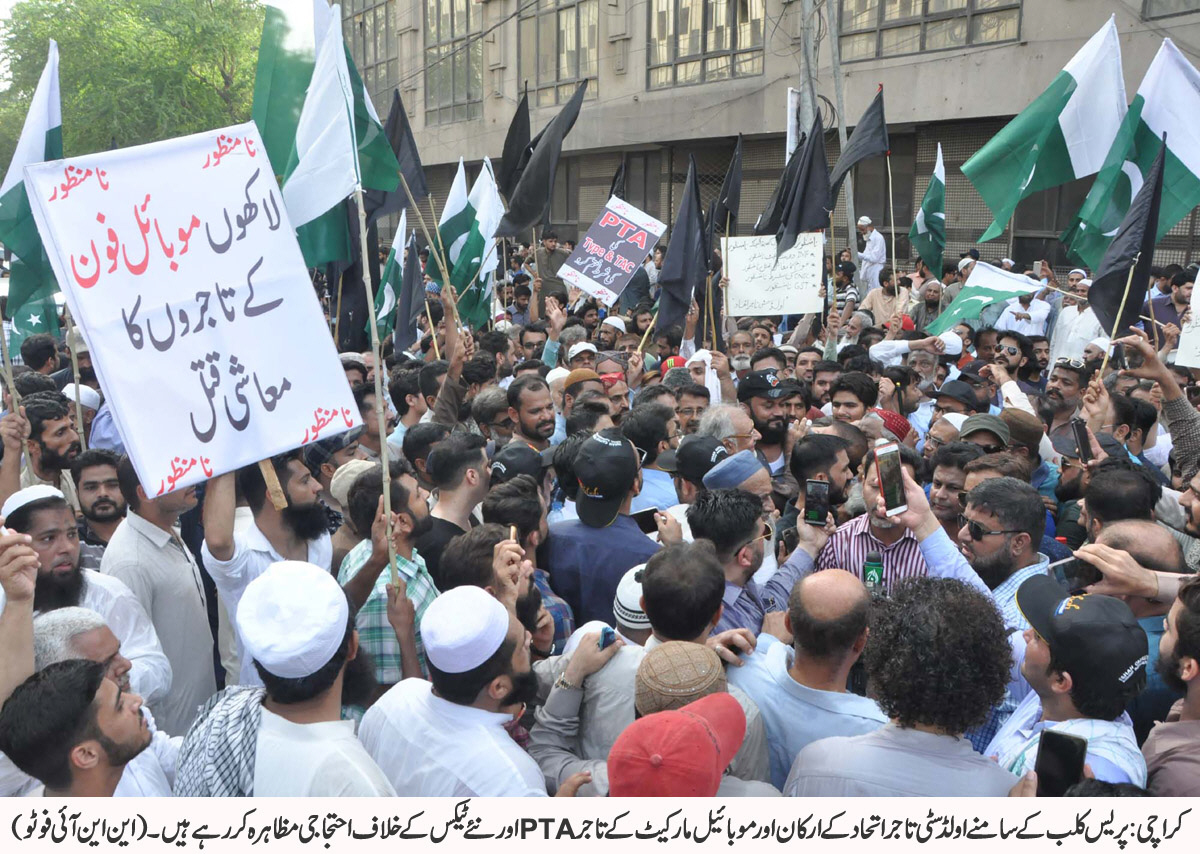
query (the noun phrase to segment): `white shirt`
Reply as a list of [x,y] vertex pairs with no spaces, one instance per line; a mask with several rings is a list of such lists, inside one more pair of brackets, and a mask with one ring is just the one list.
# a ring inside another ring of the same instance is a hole
[[397,793],[354,735],[354,721],[344,720],[297,725],[263,707],[256,745],[254,795],[264,797],[359,797],[392,796]]
[[101,572],[125,582],[149,614],[172,670],[172,691],[158,705],[158,718],[163,729],[172,734],[183,736],[195,717],[197,709],[216,691],[212,654],[212,639],[200,570],[179,536],[178,528],[172,535],[130,510],[111,538],[100,565]]
[[[84,584],[79,606],[96,612],[103,618],[119,642],[122,655],[131,661],[130,680],[131,690],[140,695],[145,703],[155,710],[168,695],[172,686],[172,670],[150,619],[136,597],[124,583],[117,579],[92,570],[83,569]],[[0,589],[0,612],[6,601],[4,592]]]
[[[1040,336],[1045,334],[1046,323],[1051,307],[1049,303],[1043,300],[1034,298],[1028,308],[1023,307],[1017,298],[1011,298],[995,324],[995,328],[1002,331],[1012,331],[1028,336]],[[1029,319],[1017,319],[1016,314],[1029,314]]]
[[544,778],[536,762],[503,729],[512,716],[452,703],[433,694],[432,683],[411,677],[394,685],[366,713],[360,725],[360,741],[401,796],[424,797],[547,796]]
[[1098,337],[1106,334],[1094,312],[1090,307],[1081,312],[1075,306],[1068,306],[1061,311],[1056,321],[1051,338],[1051,351],[1048,366],[1051,371],[1059,358],[1082,359],[1083,350],[1089,342]]
[[[256,525],[252,523],[244,532],[234,531],[234,553],[228,561],[221,561],[213,556],[206,541],[202,547],[203,562],[228,610],[230,618],[236,628],[237,607],[241,596],[248,584],[260,575],[271,565],[285,560],[275,549]],[[332,562],[332,544],[330,535],[326,531],[317,539],[309,542],[307,561],[328,571]],[[241,664],[240,685],[262,686],[251,657],[241,654],[244,648],[239,636],[238,649]]]
[[868,289],[874,289],[880,287],[879,274],[886,262],[887,256],[887,250],[884,238],[877,229],[872,229],[865,234],[865,246],[859,257],[861,264],[860,275],[861,281],[865,283]]

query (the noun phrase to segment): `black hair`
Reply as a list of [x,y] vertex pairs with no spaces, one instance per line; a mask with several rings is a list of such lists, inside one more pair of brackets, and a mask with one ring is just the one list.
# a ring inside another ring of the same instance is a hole
[[507,354],[510,346],[510,340],[507,334],[501,331],[494,330],[481,333],[478,340],[480,350],[491,354],[498,359],[501,354]]
[[1027,481],[1031,478],[1033,468],[1032,461],[1027,457],[1009,451],[984,454],[966,465],[964,470],[969,474],[981,471],[993,471],[1005,477],[1009,477]]
[[514,298],[523,296],[528,297],[532,297],[532,290],[527,284],[519,283],[514,286]]
[[439,591],[444,592],[462,586],[474,586],[482,588],[493,586],[495,577],[493,558],[495,546],[509,537],[509,528],[501,524],[485,523],[450,539],[444,548],[439,564]]
[[739,489],[717,489],[701,492],[693,504],[688,507],[686,514],[690,528],[698,537],[702,536],[713,544],[718,559],[723,563],[727,561],[762,529],[762,502],[759,497]]
[[1011,654],[1004,621],[991,598],[956,579],[909,578],[895,584],[887,597],[873,600],[870,622],[871,633],[863,656],[873,695],[885,714],[907,729],[926,724],[956,736],[983,722],[1004,696],[1010,676]]
[[658,458],[660,442],[669,441],[668,424],[675,416],[673,408],[662,404],[648,403],[625,414],[620,426],[621,433],[632,442],[634,446],[644,453],[643,465],[653,465]]
[[673,408],[675,401],[675,392],[670,388],[659,384],[643,387],[636,392],[632,400],[631,409],[636,410],[640,408],[656,402],[659,398],[666,397],[671,397],[671,407]]
[[985,453],[979,445],[968,442],[956,441],[940,446],[932,458],[930,466],[931,472],[939,466],[964,470],[969,463],[985,455]]
[[364,417],[374,411],[374,403],[367,404],[367,398],[375,396],[375,387],[374,383],[365,383],[355,384],[352,388],[352,393],[360,413]]
[[77,455],[71,464],[71,474],[74,483],[78,486],[83,470],[94,467],[107,466],[117,469],[121,457],[113,451],[105,448],[91,448]]
[[54,663],[36,672],[15,688],[0,710],[0,748],[18,769],[53,789],[66,789],[72,782],[70,753],[80,742],[93,739],[107,741],[98,728],[95,696],[105,675],[104,664],[81,659],[72,659]]
[[751,368],[754,369],[754,365],[761,360],[770,359],[776,359],[780,370],[786,369],[787,365],[787,361],[786,356],[781,349],[771,346],[758,349],[751,357]]
[[1113,783],[1091,778],[1086,778],[1069,787],[1064,793],[1064,797],[1085,797],[1089,798],[1108,797],[1153,797],[1152,793],[1146,789],[1131,783]]
[[865,373],[853,371],[842,374],[832,385],[830,391],[831,400],[837,392],[849,392],[859,400],[868,409],[875,407],[878,397],[878,385]]
[[842,660],[850,653],[853,646],[867,628],[870,602],[870,597],[864,586],[858,601],[845,613],[832,619],[820,619],[811,615],[807,609],[803,592],[804,578],[793,585],[788,602],[788,615],[795,645],[813,658]]
[[463,365],[461,376],[463,381],[469,385],[486,383],[496,379],[497,363],[495,357],[490,353],[485,351],[476,354]]
[[1133,398],[1122,394],[1111,394],[1110,399],[1114,415],[1112,429],[1122,425],[1127,426],[1131,432],[1137,428],[1137,412]]
[[453,490],[460,486],[467,470],[477,465],[483,465],[481,452],[486,445],[486,441],[481,435],[465,433],[453,433],[433,448],[428,454],[426,460],[426,472],[434,485],[442,490]]
[[520,361],[513,366],[513,376],[519,378],[518,376],[528,371],[535,371],[540,378],[545,379],[551,369],[539,358],[531,358]]
[[1131,519],[1153,520],[1155,507],[1162,495],[1162,487],[1142,466],[1126,460],[1108,459],[1097,465],[1090,477],[1083,496],[1089,517],[1102,523],[1107,523]]
[[1004,529],[1027,532],[1031,540],[1031,550],[1037,551],[1045,532],[1045,506],[1039,493],[1027,482],[1012,477],[989,478],[973,488],[968,495],[967,501],[969,505],[994,514],[999,520]]
[[494,679],[512,673],[512,658],[516,648],[516,641],[507,636],[496,652],[480,665],[467,671],[459,673],[449,673],[441,671],[431,662],[427,662],[431,682],[438,695],[448,701],[460,705],[468,706],[474,703],[480,694]]
[[794,445],[789,463],[790,471],[799,484],[803,485],[808,479],[813,479],[816,474],[823,473],[828,477],[839,453],[845,451],[849,457],[850,442],[840,437],[810,432]]
[[1158,411],[1146,401],[1131,397],[1134,407],[1134,422],[1133,429],[1140,430],[1143,443],[1147,440],[1154,429],[1158,419]]
[[666,339],[669,348],[676,351],[681,345],[683,337],[683,331],[681,327],[677,325],[673,325],[663,330],[654,332],[655,340],[662,339]]
[[529,474],[519,474],[505,482],[494,485],[480,506],[484,523],[494,523],[507,527],[513,525],[517,526],[518,536],[522,542],[532,533],[539,530],[544,513],[537,481]]
[[918,377],[915,370],[909,367],[900,365],[884,367],[883,375],[893,382],[897,387],[897,391],[901,391],[917,383]]
[[420,370],[402,370],[389,382],[388,393],[398,414],[402,417],[408,414],[410,407],[406,399],[408,395],[421,396],[419,380]]
[[[236,476],[238,486],[253,513],[257,514],[264,506],[268,492],[259,464],[252,464],[239,469]],[[270,461],[285,495],[291,475],[288,470],[289,463],[294,460],[303,462],[302,449],[295,449],[271,457]]]
[[361,372],[364,378],[364,383],[368,372],[366,365],[361,359],[343,357],[340,360],[344,371],[356,370]]
[[24,372],[15,376],[13,383],[18,393],[23,399],[41,392],[58,392],[57,384],[50,376],[30,370]]
[[985,326],[976,330],[974,336],[975,343],[983,336],[990,334],[997,336],[997,343],[1001,332],[992,326]]
[[597,392],[585,392],[582,396],[574,401],[571,412],[565,419],[567,436],[572,436],[578,434],[589,434],[595,431],[596,426],[605,415],[610,415],[610,405],[607,398]]
[[839,365],[839,370],[844,370],[844,365],[850,360],[857,357],[869,355],[867,349],[857,344],[848,344],[837,355],[836,361]]
[[543,389],[550,389],[547,383],[541,376],[525,375],[513,381],[507,389],[507,398],[509,406],[519,412],[521,394],[526,391],[537,392]]
[[575,500],[578,488],[578,484],[574,469],[574,462],[584,442],[592,435],[587,432],[571,433],[568,429],[568,435],[566,439],[553,449],[552,464],[559,490],[570,500]]
[[644,610],[654,631],[665,640],[692,641],[703,633],[721,607],[725,586],[724,572],[710,543],[700,540],[695,542],[666,546],[650,557],[642,574],[642,591]]
[[531,332],[548,336],[548,330],[544,321],[533,321],[523,327],[520,334],[518,343],[523,347],[526,334]]
[[433,421],[415,424],[407,430],[404,436],[402,447],[403,454],[406,459],[415,469],[417,460],[426,459],[431,449],[450,434],[450,427]]
[[814,364],[813,371],[814,378],[819,373],[836,373],[840,374],[842,371],[842,366],[840,362],[822,359]]
[[707,401],[711,402],[711,394],[709,390],[706,386],[691,382],[676,389],[675,394],[677,402],[681,400],[684,395],[702,398]]
[[57,342],[50,334],[40,333],[27,337],[20,346],[20,353],[23,362],[35,372],[53,358],[57,369],[58,361]]
[[[122,455],[117,462],[117,473],[120,491],[129,509],[137,511],[140,505],[140,499],[138,495],[138,488],[140,481],[129,455]],[[73,472],[73,476],[78,483],[78,474]],[[91,454],[94,448],[85,453]],[[81,453],[80,458],[86,455]]]
[[[373,465],[356,476],[347,492],[346,514],[353,529],[364,536],[369,536],[378,511],[379,500],[382,496],[382,463]],[[409,491],[399,482],[399,472],[391,471],[390,498],[392,511],[397,513],[406,512],[410,499]]]
[[427,363],[420,369],[418,379],[419,386],[422,397],[436,397],[440,390],[439,380],[449,371],[449,363],[444,360],[436,360]]
[[41,442],[47,422],[70,418],[65,398],[60,393],[42,392],[27,396],[21,401],[29,424],[30,430],[29,438],[36,442]]

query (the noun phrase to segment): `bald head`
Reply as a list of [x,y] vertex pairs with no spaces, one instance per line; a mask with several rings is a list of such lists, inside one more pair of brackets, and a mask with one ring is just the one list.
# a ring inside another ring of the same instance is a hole
[[854,575],[839,568],[809,574],[794,585],[789,599],[788,617],[797,653],[811,658],[839,660],[851,654],[867,629],[869,596],[866,586]]
[[1188,572],[1180,544],[1166,528],[1154,522],[1145,520],[1125,520],[1104,524],[1095,542],[1129,553],[1141,566],[1154,571],[1176,573]]

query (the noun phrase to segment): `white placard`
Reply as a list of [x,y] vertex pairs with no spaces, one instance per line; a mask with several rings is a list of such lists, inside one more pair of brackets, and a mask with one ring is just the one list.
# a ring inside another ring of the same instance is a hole
[[615,303],[666,229],[666,225],[616,196],[612,196],[571,255],[559,269],[558,276],[565,282],[579,288],[610,308]]
[[820,232],[798,234],[796,244],[776,260],[776,240],[772,235],[727,238],[725,242],[725,266],[728,278],[729,315],[734,316],[756,316],[821,312],[823,307],[820,292],[822,270],[823,236]]
[[94,368],[145,491],[154,497],[356,426],[360,420],[255,124],[248,123],[178,139],[27,167],[25,179],[36,221],[70,310],[87,339]]
[[1200,367],[1200,295],[1193,289],[1189,323],[1184,324],[1182,329],[1175,360],[1176,364],[1188,367]]

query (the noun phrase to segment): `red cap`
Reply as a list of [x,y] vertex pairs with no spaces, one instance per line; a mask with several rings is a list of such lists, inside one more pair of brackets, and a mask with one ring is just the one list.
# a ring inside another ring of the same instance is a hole
[[663,360],[660,366],[660,373],[665,376],[665,375],[669,369],[677,367],[686,367],[686,361],[680,356],[672,356]]
[[611,748],[607,762],[610,797],[711,797],[716,795],[723,774],[743,742],[746,726],[745,714],[739,702],[728,693],[719,691],[673,711],[658,712],[639,719],[624,730]]
[[[901,329],[904,331],[912,331],[916,328],[913,319],[907,314],[902,314],[901,319]],[[890,322],[888,322],[883,324],[885,328],[890,328]]]
[[873,410],[882,420],[886,428],[902,442],[912,429],[910,422],[905,417],[894,411],[880,408]]

